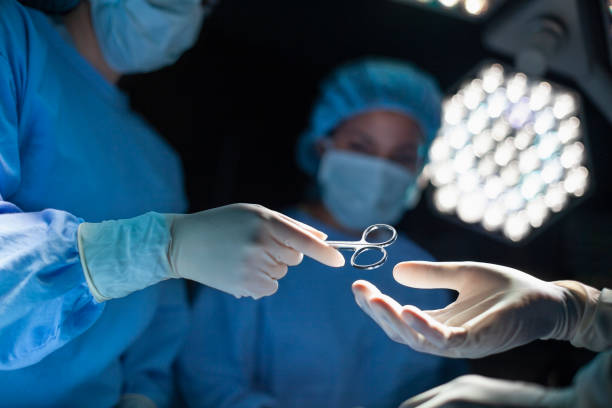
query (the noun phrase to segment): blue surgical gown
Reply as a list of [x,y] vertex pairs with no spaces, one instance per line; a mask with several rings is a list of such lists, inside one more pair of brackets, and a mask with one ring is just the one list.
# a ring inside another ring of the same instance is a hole
[[179,348],[187,328],[188,311],[182,282],[172,280],[120,299],[97,304],[88,289],[79,260],[76,235],[79,222],[132,217],[147,211],[180,212],[186,207],[180,163],[176,154],[140,117],[130,110],[126,96],[102,78],[58,31],[49,17],[21,5],[15,0],[1,0],[0,5],[0,407],[72,406],[111,407],[123,393],[138,393],[146,395],[161,406],[166,404],[171,388],[170,366]]
[[[396,243],[387,248],[389,257],[385,265],[376,270],[364,271],[347,266],[338,269],[326,267],[306,257],[299,266],[290,269],[286,277],[280,281],[279,291],[272,296],[257,300],[239,299],[209,288],[201,290],[194,305],[192,325],[188,339],[179,357],[179,385],[189,406],[223,408],[304,407],[348,408],[357,407],[395,407],[409,397],[447,381],[464,372],[464,362],[419,353],[406,346],[393,342],[355,303],[350,285],[357,279],[367,279],[403,304],[410,303],[426,309],[441,307],[449,303],[449,292],[442,290],[416,290],[399,285],[392,277],[392,268],[398,262],[408,260],[432,260],[431,256],[401,234]],[[355,239],[329,227],[299,211],[292,211],[287,214],[327,233],[330,239],[347,240]]]

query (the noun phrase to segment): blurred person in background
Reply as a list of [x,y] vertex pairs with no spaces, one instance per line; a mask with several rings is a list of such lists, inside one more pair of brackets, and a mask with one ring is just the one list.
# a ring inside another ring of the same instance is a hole
[[[358,277],[366,277],[395,296],[424,308],[436,308],[449,303],[449,292],[444,290],[420,291],[399,291],[391,276],[391,265],[402,259],[432,260],[431,255],[401,234],[395,244],[387,248],[389,255],[387,263],[378,269],[365,272],[349,267],[331,271],[307,259],[284,279],[276,296],[256,302],[246,300],[236,301],[226,294],[205,288],[198,293],[194,308],[194,319],[188,340],[179,358],[179,383],[187,404],[193,407],[376,407],[396,406],[409,395],[419,393],[453,378],[465,370],[462,362],[419,353],[391,344],[366,317],[356,313],[350,290],[351,283]],[[420,193],[417,179],[424,165],[427,150],[440,124],[441,93],[431,76],[405,62],[375,58],[356,61],[338,68],[322,84],[321,93],[312,113],[310,127],[300,138],[297,154],[300,167],[316,181],[316,195],[285,214],[325,232],[333,240],[358,240],[365,228],[374,223],[397,223],[404,212],[416,206]]]

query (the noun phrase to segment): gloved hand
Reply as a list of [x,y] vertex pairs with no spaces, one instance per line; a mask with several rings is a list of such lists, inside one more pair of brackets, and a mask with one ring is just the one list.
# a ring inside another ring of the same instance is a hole
[[[588,341],[583,341],[588,328],[599,297],[599,291],[574,281],[546,282],[512,268],[489,264],[468,262],[455,263],[406,262],[396,265],[393,272],[395,280],[404,285],[419,288],[450,288],[459,292],[458,300],[442,309],[423,311],[412,305],[401,306],[393,299],[380,293],[376,287],[365,281],[358,281],[353,284],[353,289],[358,305],[379,324],[391,339],[408,345],[418,351],[444,356],[462,358],[477,358],[504,351],[538,339],[569,339],[573,344],[590,346]],[[590,348],[606,347],[602,341]]]
[[246,204],[234,204],[189,215],[148,213],[132,219],[81,224],[78,231],[79,251],[87,282],[94,297],[100,301],[125,296],[130,293],[169,278],[187,278],[226,292],[238,297],[247,296],[257,298],[274,293],[278,287],[278,280],[286,274],[288,265],[298,265],[305,254],[329,266],[338,267],[344,265],[344,258],[338,251],[325,243],[325,234],[286,216],[258,205]]
[[179,276],[196,281],[237,296],[251,296],[255,298],[272,294],[278,289],[278,282],[287,272],[287,267],[299,264],[305,254],[326,265],[336,267],[344,265],[344,257],[335,249],[324,242],[325,234],[282,214],[258,205],[246,204],[235,204],[191,215],[171,215],[173,241],[170,250],[170,261],[173,269]]
[[399,408],[432,408],[469,407],[473,408],[496,407],[522,407],[571,408],[575,407],[576,396],[572,388],[562,389],[550,389],[534,384],[493,379],[476,375],[466,375],[413,397],[401,404]]

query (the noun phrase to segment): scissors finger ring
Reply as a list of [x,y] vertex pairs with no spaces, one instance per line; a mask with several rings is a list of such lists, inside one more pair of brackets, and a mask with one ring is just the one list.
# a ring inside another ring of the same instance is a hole
[[[366,270],[378,268],[386,262],[388,256],[385,248],[395,242],[397,238],[397,232],[392,226],[385,224],[373,224],[365,229],[359,241],[326,241],[331,246],[340,250],[349,250],[354,252],[351,258],[351,265],[356,268]],[[377,251],[380,255],[379,259],[372,263],[363,263],[359,262],[358,258],[365,253],[373,251]],[[389,238],[380,242],[367,241],[369,237],[377,231],[386,231],[392,235]]]

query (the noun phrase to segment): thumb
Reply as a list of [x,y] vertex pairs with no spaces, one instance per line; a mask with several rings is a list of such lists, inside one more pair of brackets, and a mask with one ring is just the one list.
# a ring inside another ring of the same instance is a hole
[[447,288],[459,291],[463,286],[465,278],[460,267],[461,263],[443,262],[408,261],[400,263],[395,266],[393,270],[394,279],[399,283],[406,286],[417,288],[429,289],[438,288]]

